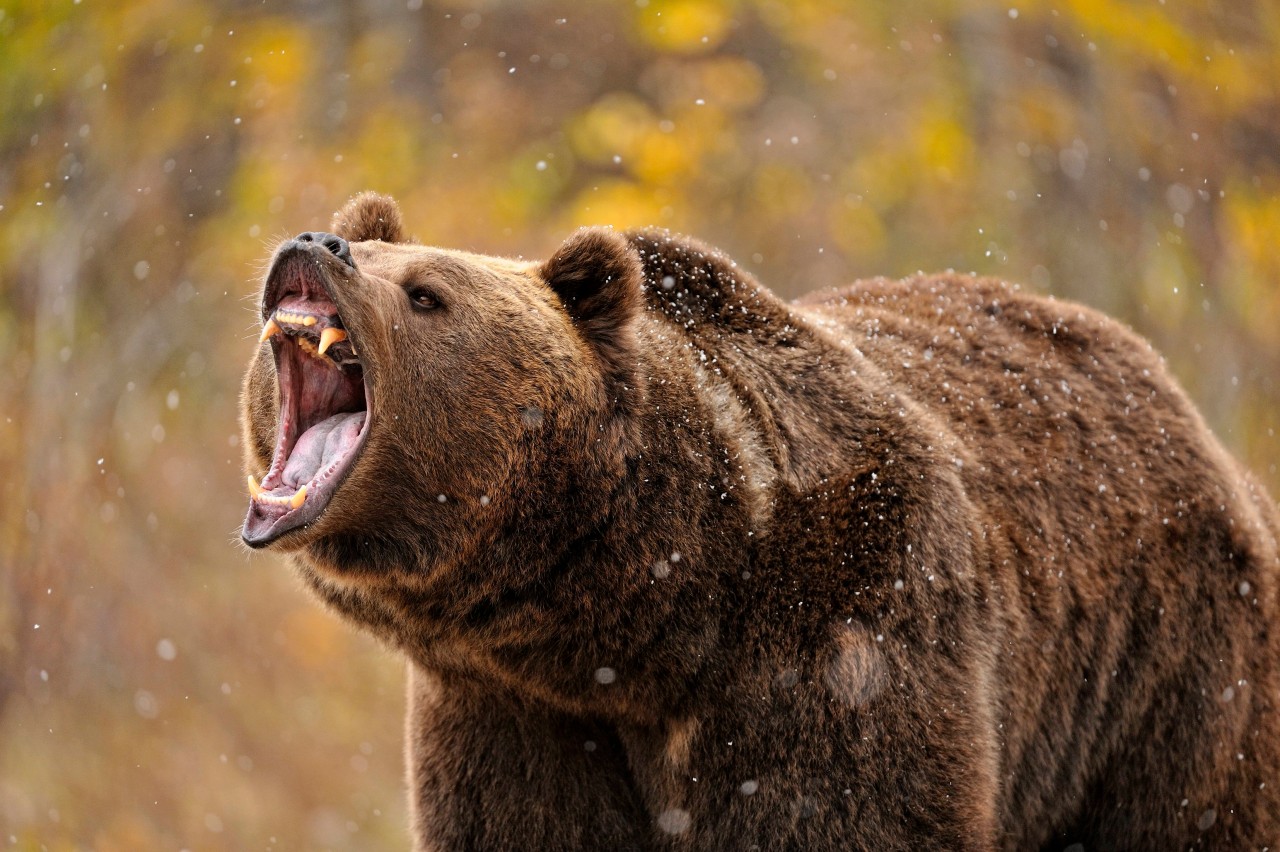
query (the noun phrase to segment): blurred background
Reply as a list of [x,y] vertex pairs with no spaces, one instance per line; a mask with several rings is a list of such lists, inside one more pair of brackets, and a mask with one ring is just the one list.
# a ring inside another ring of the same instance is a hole
[[1224,442],[1276,492],[1280,482],[1280,7],[1271,0],[662,0],[623,2],[433,2],[429,0],[0,0],[0,524],[0,847],[24,849],[395,849],[407,847],[400,748],[403,674],[400,661],[319,608],[276,557],[247,555],[237,536],[246,503],[236,420],[238,381],[257,334],[251,294],[278,238],[327,226],[332,211],[357,190],[377,189],[399,198],[409,230],[424,242],[490,253],[545,257],[578,224],[663,225],[715,242],[784,296],[863,276],[952,268],[1001,276],[1117,314],[1154,340]]

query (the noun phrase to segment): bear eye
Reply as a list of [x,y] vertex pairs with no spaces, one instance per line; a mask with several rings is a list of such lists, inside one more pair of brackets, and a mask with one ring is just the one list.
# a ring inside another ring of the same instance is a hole
[[425,311],[431,311],[441,306],[438,300],[432,292],[422,287],[412,287],[407,292],[408,296],[413,307],[418,310]]

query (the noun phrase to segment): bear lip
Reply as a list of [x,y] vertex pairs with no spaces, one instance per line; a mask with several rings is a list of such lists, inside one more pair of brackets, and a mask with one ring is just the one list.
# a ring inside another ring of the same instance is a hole
[[341,316],[332,291],[331,257],[325,249],[292,240],[278,252],[267,279],[263,300],[264,340],[270,340],[280,395],[277,440],[268,469],[260,484],[249,475],[250,503],[241,535],[250,548],[266,547],[292,531],[306,528],[322,514],[367,443],[372,402],[363,362]]

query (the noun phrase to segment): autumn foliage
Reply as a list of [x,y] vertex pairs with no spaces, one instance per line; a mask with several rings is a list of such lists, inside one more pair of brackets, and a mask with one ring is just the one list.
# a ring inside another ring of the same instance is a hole
[[545,256],[578,224],[661,225],[719,244],[782,295],[871,275],[953,268],[1005,277],[1118,314],[1157,344],[1221,438],[1276,491],[1280,475],[1280,7],[1269,0],[1158,2],[1154,0],[911,0],[637,0],[633,2],[362,0],[330,3],[53,0],[0,5],[0,516],[0,842],[20,848],[403,848],[405,841],[400,747],[403,679],[398,661],[318,609],[274,558],[250,558],[236,542],[245,503],[235,416],[237,383],[258,332],[250,294],[277,238],[322,227],[353,192],[372,188],[398,197],[408,229],[424,242],[498,254]]

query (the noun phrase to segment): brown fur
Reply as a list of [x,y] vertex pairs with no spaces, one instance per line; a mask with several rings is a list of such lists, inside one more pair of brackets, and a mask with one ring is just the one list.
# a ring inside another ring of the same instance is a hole
[[[352,244],[359,282],[338,286],[338,306],[365,363],[374,398],[368,447],[317,523],[281,538],[308,584],[331,606],[403,651],[410,661],[409,780],[419,849],[810,849],[1255,849],[1280,844],[1280,723],[1277,719],[1277,515],[1271,500],[1222,450],[1148,344],[1116,323],[1082,306],[1027,295],[1003,283],[954,275],[866,281],[785,304],[718,252],[663,232],[580,231],[543,266],[390,242],[385,203],[365,196],[339,214],[350,234],[384,240]],[[248,470],[261,475],[274,444],[276,377],[265,345],[246,376],[244,410]],[[433,287],[443,308],[416,316],[400,288]]]
[[404,241],[402,218],[398,205],[390,197],[366,191],[353,197],[332,217],[331,232],[351,242],[377,240],[391,243]]

